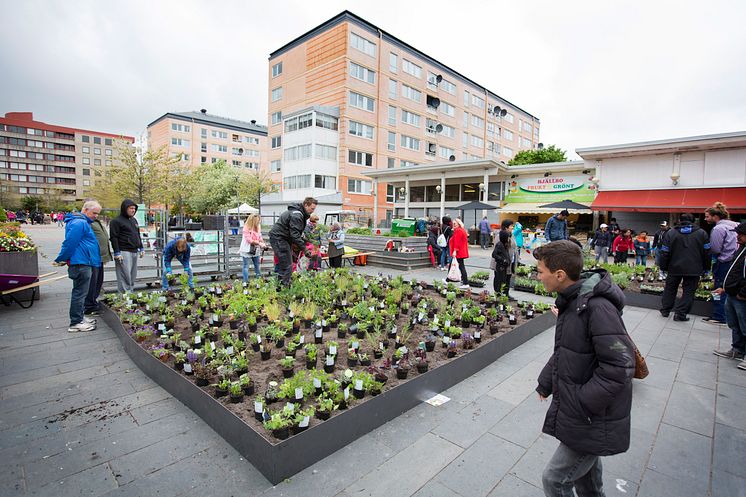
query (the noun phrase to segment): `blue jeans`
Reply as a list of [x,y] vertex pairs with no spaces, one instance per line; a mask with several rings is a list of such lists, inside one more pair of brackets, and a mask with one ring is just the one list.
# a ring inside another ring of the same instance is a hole
[[551,497],[575,497],[574,487],[577,491],[577,495],[584,497],[605,497],[602,478],[602,465],[599,456],[578,453],[561,443],[545,468],[542,475],[543,488],[546,496]]
[[99,310],[99,305],[97,300],[102,287],[104,274],[104,266],[103,265],[96,267],[91,267],[91,277],[89,287],[86,298],[84,308],[85,312],[88,313]]
[[231,234],[233,235],[237,235],[238,233],[238,228],[231,228]]
[[[172,273],[172,269],[170,265],[166,265],[164,268],[164,271],[162,275],[162,289],[167,290],[169,287],[167,276]],[[190,288],[194,288],[193,279],[193,273],[190,266],[183,268],[188,275],[188,285]]]
[[449,247],[442,247],[441,249],[440,262],[440,266],[443,267],[448,267],[451,261],[451,258],[449,254]]
[[746,351],[746,301],[740,300],[733,296],[726,300],[724,306],[726,321],[728,326],[732,332],[732,348],[742,352]]
[[[714,288],[721,288],[723,285],[725,277],[733,261],[725,262],[717,261],[713,268]],[[726,322],[725,309],[725,304],[728,299],[726,294],[723,293],[720,300],[713,300],[712,305],[712,310],[711,319],[717,320],[722,322]]]
[[636,256],[636,260],[635,264],[637,265],[641,265],[646,266],[647,262],[647,255],[641,255],[637,254]]
[[490,233],[488,232],[481,232],[480,235],[480,242],[481,248],[485,249],[489,246],[490,240]]
[[92,274],[92,267],[87,265],[72,265],[68,267],[68,276],[73,282],[69,313],[71,327],[82,322],[84,318],[84,306],[90,283]]
[[249,277],[249,266],[253,261],[254,271],[256,276],[259,277],[261,276],[260,265],[260,256],[254,256],[252,257],[242,257],[242,266],[243,280],[244,282],[248,281]]

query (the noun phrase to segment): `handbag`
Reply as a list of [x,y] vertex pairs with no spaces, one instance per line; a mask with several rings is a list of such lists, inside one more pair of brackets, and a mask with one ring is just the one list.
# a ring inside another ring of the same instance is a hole
[[461,280],[461,275],[459,267],[456,258],[453,258],[449,271],[447,275],[447,280],[450,281],[457,282]]
[[438,236],[437,241],[437,245],[442,248],[443,248],[447,246],[447,241],[445,235],[442,233]]
[[644,358],[630,337],[630,341],[633,347],[635,356],[635,366],[634,379],[642,379],[646,378],[649,374],[649,370],[647,366],[646,362]]

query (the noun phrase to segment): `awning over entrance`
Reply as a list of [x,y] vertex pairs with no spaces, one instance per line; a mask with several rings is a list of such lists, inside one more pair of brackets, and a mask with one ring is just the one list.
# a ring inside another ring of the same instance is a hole
[[730,212],[746,213],[746,188],[742,187],[735,188],[710,188],[659,190],[649,190],[603,191],[599,192],[591,207],[594,210],[630,212],[676,212],[701,211],[711,206],[718,201],[724,203]]
[[[503,208],[500,209],[500,213],[527,214],[556,214],[563,209],[553,208],[543,208],[538,206],[543,205],[547,202],[542,202],[540,203],[506,203]],[[568,209],[569,214],[592,214],[592,210],[588,209]]]

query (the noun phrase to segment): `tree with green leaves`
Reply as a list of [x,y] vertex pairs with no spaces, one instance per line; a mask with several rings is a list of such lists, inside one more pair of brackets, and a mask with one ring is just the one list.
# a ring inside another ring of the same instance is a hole
[[567,161],[566,152],[553,145],[540,149],[531,149],[518,152],[508,163],[509,166],[516,165],[524,165],[555,162],[563,162]]
[[277,186],[272,182],[271,175],[265,171],[242,172],[238,193],[240,201],[247,203],[253,207],[258,208],[261,204],[260,199],[261,195],[277,191]]

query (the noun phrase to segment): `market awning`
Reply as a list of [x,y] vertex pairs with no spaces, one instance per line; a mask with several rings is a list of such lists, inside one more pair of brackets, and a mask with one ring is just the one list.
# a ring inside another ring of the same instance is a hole
[[[507,203],[500,210],[501,213],[528,214],[556,214],[562,209],[552,208],[544,208],[539,206],[545,203]],[[569,214],[592,214],[592,210],[588,209],[568,209]]]
[[599,192],[591,207],[594,210],[630,212],[676,212],[701,211],[719,201],[725,204],[730,212],[739,213],[746,212],[746,187],[737,187],[733,188],[701,188],[691,189],[604,191]]

